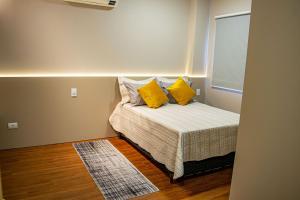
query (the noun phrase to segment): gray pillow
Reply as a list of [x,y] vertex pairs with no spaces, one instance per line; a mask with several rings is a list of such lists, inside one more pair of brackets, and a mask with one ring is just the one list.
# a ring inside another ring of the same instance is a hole
[[130,98],[130,103],[136,106],[140,105],[144,105],[146,104],[140,95],[139,96],[138,89],[140,88],[147,84],[151,81],[156,79],[154,76],[153,78],[142,81],[138,82],[140,81],[131,82],[133,81],[123,81],[124,86],[126,87]]
[[135,80],[120,76],[119,78],[118,76],[118,80],[120,92],[122,98],[121,103],[122,105],[126,103],[129,103],[130,102],[130,98],[128,90],[125,86],[124,82],[131,83],[135,83],[146,84],[150,82],[152,80],[156,78],[154,77],[153,77],[143,80]]
[[[159,84],[160,86],[163,90],[169,99],[169,103],[175,104],[177,103],[175,99],[173,97],[168,91],[167,88],[174,84],[177,80],[178,79],[172,79],[160,77],[158,77]],[[182,78],[191,88],[192,82],[192,81],[187,78],[189,77],[182,77]]]

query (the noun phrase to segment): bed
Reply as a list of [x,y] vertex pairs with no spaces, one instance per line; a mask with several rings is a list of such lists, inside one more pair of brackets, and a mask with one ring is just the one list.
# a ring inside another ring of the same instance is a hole
[[136,145],[149,156],[166,168],[171,174],[171,179],[175,180],[190,174],[195,174],[199,171],[205,171],[214,168],[223,167],[233,163],[239,120],[239,114],[234,113],[196,102],[193,102],[185,106],[181,106],[177,104],[167,104],[157,109],[152,109],[145,106],[133,106],[129,103],[123,104],[119,102],[109,119],[110,123],[114,129],[128,139],[131,143]]

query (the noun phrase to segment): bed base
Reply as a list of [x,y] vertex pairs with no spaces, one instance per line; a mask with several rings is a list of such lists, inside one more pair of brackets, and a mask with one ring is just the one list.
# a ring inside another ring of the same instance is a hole
[[194,161],[184,162],[184,175],[181,177],[175,180],[173,178],[173,172],[169,171],[164,164],[160,163],[153,158],[150,153],[145,150],[137,144],[132,141],[123,134],[119,133],[120,138],[125,140],[144,155],[145,155],[147,159],[148,159],[165,173],[168,175],[170,179],[170,183],[182,182],[186,179],[192,177],[203,175],[223,169],[228,167],[232,167],[234,162],[235,152],[232,152],[224,156],[220,156],[206,159],[201,161]]

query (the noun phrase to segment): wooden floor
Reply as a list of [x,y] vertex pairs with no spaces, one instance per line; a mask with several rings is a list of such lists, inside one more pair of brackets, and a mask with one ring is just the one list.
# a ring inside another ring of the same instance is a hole
[[[60,144],[0,151],[0,164],[2,171],[2,177],[5,200],[24,199],[53,199],[57,200],[62,199],[103,199],[102,195],[90,176],[79,157],[73,148],[71,143]],[[192,178],[187,180],[183,183],[175,184],[170,184],[168,176],[159,169],[129,144],[125,141],[118,138],[109,138],[108,140],[120,151],[151,181],[161,190],[155,193],[137,198],[138,199],[153,199],[157,200],[162,199],[179,199],[190,200],[194,199],[207,200],[228,200],[230,185],[232,169],[225,169],[221,171],[202,176]]]

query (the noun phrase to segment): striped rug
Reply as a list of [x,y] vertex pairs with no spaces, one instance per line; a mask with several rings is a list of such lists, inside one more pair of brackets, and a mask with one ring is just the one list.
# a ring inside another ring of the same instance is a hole
[[110,200],[119,200],[128,199],[152,193],[160,190],[148,180],[132,163],[128,161],[126,157],[117,150],[109,141],[105,140],[98,140],[100,141],[90,142],[74,143],[73,145],[99,189],[100,189],[105,199]]

